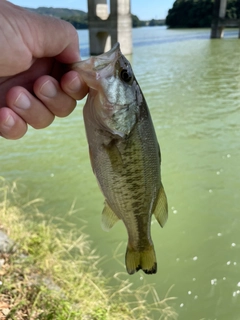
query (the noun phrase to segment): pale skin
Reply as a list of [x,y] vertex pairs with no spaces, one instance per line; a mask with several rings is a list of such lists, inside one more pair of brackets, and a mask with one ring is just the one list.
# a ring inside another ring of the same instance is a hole
[[87,86],[76,71],[70,71],[66,68],[69,64],[80,61],[78,36],[76,31],[72,25],[62,20],[35,14],[14,5],[4,0],[0,0],[0,42],[1,46],[0,63],[0,135],[7,139],[19,139],[26,133],[29,125],[37,129],[45,128],[53,122],[55,116],[62,117],[68,116],[74,109],[76,105],[76,100],[80,100],[87,94],[88,90]]

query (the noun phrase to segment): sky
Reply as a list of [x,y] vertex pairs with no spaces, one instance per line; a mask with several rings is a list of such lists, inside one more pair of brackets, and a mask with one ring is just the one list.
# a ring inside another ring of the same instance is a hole
[[[169,10],[172,6],[175,0],[131,0],[131,8],[132,14],[137,15],[140,20],[163,19],[165,18]],[[48,7],[65,8],[82,10],[87,12],[87,0],[29,0],[9,0],[14,4],[25,7],[36,8],[41,6]]]

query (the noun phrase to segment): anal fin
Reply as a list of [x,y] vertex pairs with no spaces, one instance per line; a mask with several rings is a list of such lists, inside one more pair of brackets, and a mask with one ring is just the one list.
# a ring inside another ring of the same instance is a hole
[[167,199],[162,183],[161,186],[159,190],[158,197],[157,196],[155,207],[153,212],[156,218],[156,219],[162,228],[163,227],[167,221],[168,217],[168,206]]
[[109,231],[119,219],[117,216],[110,207],[107,202],[108,201],[105,201],[105,205],[103,210],[102,213],[102,229],[105,231]]

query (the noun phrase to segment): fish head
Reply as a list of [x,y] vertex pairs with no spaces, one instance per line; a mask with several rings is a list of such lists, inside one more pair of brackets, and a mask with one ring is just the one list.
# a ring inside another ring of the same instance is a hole
[[119,136],[123,137],[129,134],[137,121],[140,106],[143,100],[143,96],[135,77],[130,63],[121,52],[119,43],[117,43],[111,50],[101,55],[73,64],[72,69],[77,70],[90,89],[89,94],[91,97],[91,104],[90,108],[95,108],[90,112],[94,113],[95,120],[101,128]]

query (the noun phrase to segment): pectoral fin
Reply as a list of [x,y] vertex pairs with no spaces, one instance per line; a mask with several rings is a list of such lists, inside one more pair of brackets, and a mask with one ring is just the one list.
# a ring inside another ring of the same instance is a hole
[[163,185],[161,185],[158,196],[156,200],[156,202],[154,212],[153,212],[157,220],[161,227],[163,227],[165,224],[168,218],[168,207],[167,198],[164,190]]
[[105,231],[109,231],[119,219],[115,213],[112,210],[109,206],[106,200],[105,202],[105,206],[102,212],[102,229]]
[[122,158],[121,154],[116,144],[116,140],[113,139],[108,145],[104,145],[105,150],[108,155],[109,159],[111,163],[111,165],[113,169],[113,171],[117,172],[121,170],[123,165]]

